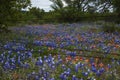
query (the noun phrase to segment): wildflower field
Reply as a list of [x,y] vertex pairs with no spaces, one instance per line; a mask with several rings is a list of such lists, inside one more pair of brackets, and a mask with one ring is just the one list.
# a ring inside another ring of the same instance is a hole
[[72,23],[74,24],[59,24],[55,25],[51,24],[38,25],[19,27],[15,27],[9,28],[13,31],[10,33],[4,33],[0,34],[0,80],[120,80],[120,34],[116,32],[112,33],[106,33],[99,30],[101,26],[97,25],[96,26],[90,25],[85,25],[77,23]]

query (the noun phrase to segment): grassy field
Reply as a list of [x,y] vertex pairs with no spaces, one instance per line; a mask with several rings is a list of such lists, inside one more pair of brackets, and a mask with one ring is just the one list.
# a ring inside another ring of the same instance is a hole
[[0,79],[3,80],[119,80],[120,78],[120,35],[117,33],[106,33],[101,31],[100,26],[101,25],[92,24],[88,24],[90,23],[84,24],[75,23],[71,24],[59,24],[55,25],[51,24],[38,25],[21,27],[15,27],[9,28],[13,31],[10,33],[4,33],[0,34]]

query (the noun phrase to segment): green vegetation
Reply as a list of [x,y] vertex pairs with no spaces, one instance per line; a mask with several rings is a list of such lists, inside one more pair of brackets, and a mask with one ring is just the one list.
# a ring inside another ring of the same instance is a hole
[[[26,80],[41,80],[45,79],[50,80],[78,80],[77,78],[82,80],[86,79],[95,80],[95,79],[100,80],[119,80],[120,71],[120,41],[119,34],[120,30],[120,26],[115,23],[120,23],[120,0],[49,0],[54,4],[50,5],[53,10],[46,12],[41,8],[31,7],[31,3],[30,0],[0,0],[0,80],[19,80],[17,79]],[[18,26],[12,28],[9,26]],[[88,24],[87,22],[93,22]],[[47,24],[45,23],[53,23],[51,24]],[[59,25],[58,23],[64,23]],[[44,24],[46,25],[38,25],[40,24]],[[20,29],[19,26],[23,26]],[[83,23],[78,24],[82,21]]]
[[6,27],[14,24],[14,25],[18,23],[18,21],[22,21],[23,19],[23,13],[22,9],[23,9],[30,6],[30,0],[1,0],[0,3],[0,32],[6,31],[7,32],[6,30],[8,29],[4,27]]
[[[1,11],[0,18],[0,32],[6,31],[7,33],[7,26],[23,25],[28,24],[36,24],[53,23],[70,23],[84,21],[106,21],[115,22],[119,23],[120,21],[119,16],[120,18],[120,5],[119,7],[120,1],[118,0],[98,0],[100,1],[94,0],[50,0],[53,4],[52,3],[51,8],[53,8],[53,10],[46,12],[42,9],[34,7],[31,7],[31,3],[30,0],[9,0],[11,1],[6,0],[2,1],[0,1],[0,13]],[[28,10],[25,9],[27,8]]]
[[116,32],[120,32],[120,27],[115,24],[116,23],[112,23],[106,22],[108,23],[103,23],[102,27],[102,31],[110,33]]

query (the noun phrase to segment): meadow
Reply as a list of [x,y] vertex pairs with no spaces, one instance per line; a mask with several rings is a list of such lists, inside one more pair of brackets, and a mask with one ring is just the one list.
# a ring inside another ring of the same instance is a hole
[[106,33],[100,30],[101,29],[101,25],[95,24],[71,23],[73,24],[55,24],[33,25],[29,25],[22,27],[10,27],[11,33],[4,33],[0,34],[0,80],[120,80],[120,36],[118,32],[110,33]]

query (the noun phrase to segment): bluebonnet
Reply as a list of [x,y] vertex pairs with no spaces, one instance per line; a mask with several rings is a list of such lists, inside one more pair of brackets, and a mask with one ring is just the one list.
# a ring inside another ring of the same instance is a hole
[[40,80],[40,77],[39,76],[35,76],[35,80]]
[[109,68],[113,67],[109,64],[107,64],[107,67]]
[[10,62],[15,64],[16,61],[15,58],[10,58]]
[[14,70],[16,69],[16,64],[15,63],[11,63],[11,68],[9,69]]
[[7,49],[11,49],[11,46],[8,44],[7,44],[3,46],[5,47],[3,48]]
[[76,56],[76,51],[72,52],[71,51],[67,51],[66,54],[71,56],[74,57]]
[[78,64],[75,64],[75,72],[78,72],[78,68],[79,68]]
[[18,66],[21,66],[22,64],[20,56],[18,56],[17,62]]
[[37,66],[42,66],[43,65],[43,61],[42,61],[41,57],[39,57],[36,63]]
[[72,80],[78,80],[74,74],[72,77]]
[[60,79],[65,80],[67,80],[67,78],[66,74],[62,73],[61,72]]
[[38,45],[36,46],[40,46],[44,45],[43,41],[34,40],[33,44]]
[[9,62],[7,61],[6,61],[3,67],[4,67],[5,70],[9,70],[11,67]]
[[97,72],[97,70],[95,66],[92,66],[91,69],[93,72]]
[[60,79],[63,80],[64,78],[64,73],[61,73],[60,75]]
[[83,72],[81,73],[85,76],[88,76],[89,73],[87,72]]
[[32,58],[32,53],[30,51],[26,53],[26,55],[28,58]]
[[56,80],[53,78],[49,79],[52,80]]
[[26,62],[23,64],[23,67],[27,69],[28,68],[30,68],[30,64]]
[[8,55],[12,55],[12,50],[9,50],[8,53]]
[[100,68],[99,71],[101,73],[105,72],[105,69],[104,68]]
[[97,76],[101,76],[101,72],[98,70],[96,73]]
[[62,65],[62,69],[65,70],[66,68],[66,67],[63,63]]

